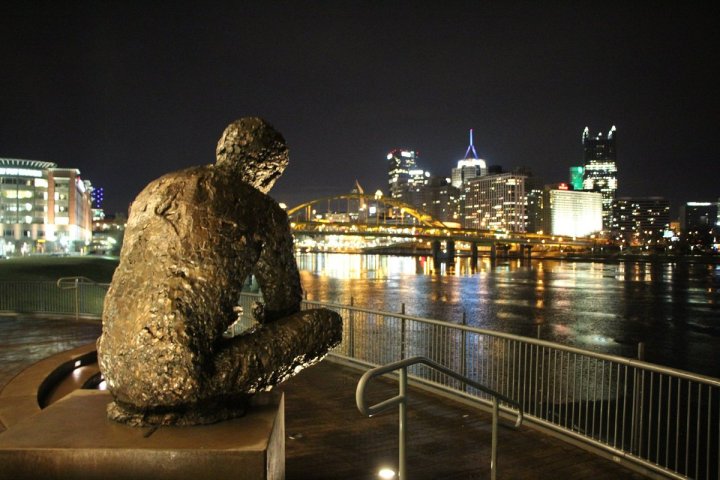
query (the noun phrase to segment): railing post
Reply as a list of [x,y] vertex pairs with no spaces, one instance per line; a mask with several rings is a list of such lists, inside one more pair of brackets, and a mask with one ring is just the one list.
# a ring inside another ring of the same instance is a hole
[[[401,318],[401,325],[400,354],[400,358],[401,360],[406,358],[406,321],[404,317]],[[405,303],[401,303],[401,313],[403,316],[405,315]]]
[[399,476],[400,480],[407,480],[406,471],[406,437],[407,407],[406,393],[407,387],[407,367],[403,367],[400,371],[399,394],[400,399],[399,406]]
[[79,319],[79,279],[75,277],[74,281],[75,287],[75,318],[77,322]]
[[637,356],[638,360],[644,361],[645,357],[645,346],[644,342],[639,342],[638,345]]
[[493,399],[492,422],[492,428],[491,451],[491,480],[496,480],[497,460],[497,446],[498,436],[497,432],[498,414],[498,399],[494,395]]
[[[633,383],[633,399],[631,433],[630,439],[631,451],[637,455],[640,451],[640,444],[642,436],[640,430],[642,427],[642,421],[641,417],[643,412],[643,408],[640,404],[643,400],[642,390],[644,387],[642,384],[642,380],[638,374],[637,366],[634,370]],[[638,360],[644,361],[645,355],[645,346],[644,342],[639,342],[637,346],[637,356]]]
[[[467,377],[466,344],[466,338],[467,334],[466,330],[462,329],[461,332],[461,365],[461,374],[463,377]],[[467,325],[466,312],[463,308],[462,319],[462,325],[465,326]],[[463,385],[463,390],[467,391],[467,384]]]
[[348,341],[349,345],[348,352],[350,358],[355,358],[354,331],[354,309],[351,307],[354,307],[354,297],[351,296],[350,300],[350,304],[348,324]]

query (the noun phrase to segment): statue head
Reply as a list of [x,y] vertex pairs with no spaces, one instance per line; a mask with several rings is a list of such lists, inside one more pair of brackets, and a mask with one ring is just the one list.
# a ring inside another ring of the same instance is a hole
[[245,117],[231,123],[224,131],[217,145],[216,152],[216,166],[232,175],[238,176],[240,180],[251,185],[262,192],[267,193],[285,169],[289,161],[288,149],[281,134],[265,121],[258,117]]

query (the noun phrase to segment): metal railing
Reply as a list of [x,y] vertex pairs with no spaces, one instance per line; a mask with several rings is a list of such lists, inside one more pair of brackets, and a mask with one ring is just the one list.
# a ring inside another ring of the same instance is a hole
[[[567,440],[592,446],[619,460],[632,462],[651,472],[672,478],[720,479],[720,380],[627,358],[596,353],[545,341],[440,321],[344,305],[305,301],[302,308],[330,308],[341,314],[344,323],[342,343],[334,350],[333,355],[364,366],[375,367],[417,356],[423,356],[520,404],[527,422],[558,432]],[[55,282],[29,282],[0,282],[0,312],[61,314],[100,317],[107,285],[78,282],[77,289],[60,289]],[[485,392],[422,364],[408,366],[409,381],[490,408],[493,400]],[[242,294],[239,301],[244,313],[235,333],[254,323],[248,318],[252,302],[259,300],[259,294]],[[500,410],[512,414],[516,413],[509,405],[500,405]]]
[[[415,356],[426,357],[519,403],[528,422],[559,433],[568,441],[593,447],[618,461],[635,463],[648,473],[673,478],[720,479],[720,380],[633,359],[597,353],[541,340],[439,321],[345,305],[305,301],[302,308],[330,308],[341,314],[344,324],[342,343],[333,351],[333,355],[369,367],[384,365]],[[485,392],[445,374],[419,365],[407,367],[411,381],[490,408],[492,400]],[[258,296],[244,293],[240,301],[247,313]],[[514,414],[513,408],[501,404],[500,409]]]
[[[58,279],[56,284],[59,289],[66,290],[71,290],[74,292],[75,316],[76,320],[79,319],[82,302],[83,307],[88,307],[87,302],[89,298],[96,300],[103,299],[107,291],[107,286],[101,286],[99,291],[97,288],[92,292],[96,295],[88,295],[88,288],[96,287],[100,284],[89,278],[82,276],[76,276],[74,277],[63,277]],[[99,305],[101,313],[102,311],[102,303]],[[97,310],[97,304],[95,304],[93,310]]]
[[[497,429],[499,401],[503,402],[517,411],[517,419],[514,427],[519,427],[522,422],[523,415],[521,406],[516,402],[439,364],[425,357],[414,357],[371,369],[365,372],[358,382],[356,393],[356,403],[360,412],[366,416],[371,417],[397,405],[399,409],[399,458],[398,462],[399,476],[401,480],[407,479],[406,461],[407,457],[406,450],[407,440],[406,436],[407,414],[407,369],[411,366],[421,364],[431,368],[474,388],[492,397],[492,416],[491,457],[490,467],[491,479],[495,480],[497,467]],[[369,407],[365,395],[365,388],[371,379],[399,370],[399,395]]]
[[24,281],[15,282],[7,281],[0,282],[0,312],[29,313],[41,313],[67,315],[71,315],[76,318],[83,317],[99,318],[102,314],[104,298],[109,285],[95,282],[85,277],[63,277],[56,282]]

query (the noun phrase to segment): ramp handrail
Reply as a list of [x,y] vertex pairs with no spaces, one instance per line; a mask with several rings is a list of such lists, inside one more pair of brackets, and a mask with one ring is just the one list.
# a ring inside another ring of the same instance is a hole
[[[399,459],[398,472],[400,480],[407,480],[406,473],[406,432],[407,414],[406,410],[407,394],[407,368],[413,365],[420,364],[425,365],[481,391],[491,396],[493,400],[492,419],[491,468],[491,479],[495,480],[496,476],[497,428],[499,401],[505,403],[517,409],[517,419],[514,427],[519,427],[523,419],[523,412],[519,403],[442,365],[424,357],[419,356],[405,359],[371,369],[365,372],[359,380],[356,391],[356,403],[359,410],[362,414],[371,417],[396,405],[399,407]],[[399,377],[399,395],[368,407],[365,395],[365,388],[371,379],[397,370],[401,371]]]

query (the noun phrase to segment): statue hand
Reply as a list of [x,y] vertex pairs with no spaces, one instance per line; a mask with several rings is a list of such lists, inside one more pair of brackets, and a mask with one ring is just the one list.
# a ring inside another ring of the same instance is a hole
[[252,316],[254,320],[261,324],[265,323],[266,319],[265,304],[258,302],[254,302],[252,306]]

